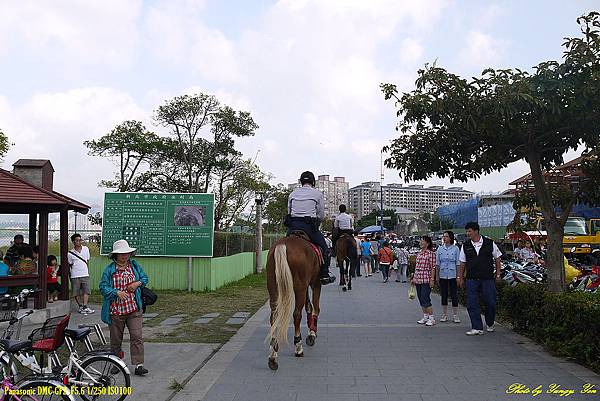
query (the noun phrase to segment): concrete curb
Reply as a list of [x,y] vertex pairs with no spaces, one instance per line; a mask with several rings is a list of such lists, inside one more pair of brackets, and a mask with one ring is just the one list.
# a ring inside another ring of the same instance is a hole
[[238,330],[236,334],[215,353],[205,361],[203,366],[191,377],[183,389],[175,394],[175,396],[168,399],[171,401],[195,401],[202,400],[214,384],[221,376],[253,334],[257,328],[262,327],[265,320],[270,314],[269,306],[267,302]]

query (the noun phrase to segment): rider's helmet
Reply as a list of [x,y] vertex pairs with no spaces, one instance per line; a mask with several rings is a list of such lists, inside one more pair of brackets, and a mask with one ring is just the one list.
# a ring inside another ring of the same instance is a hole
[[315,187],[316,183],[315,177],[313,173],[309,171],[306,171],[302,173],[300,177],[300,181],[301,185],[308,184],[309,184],[314,187]]
[[347,210],[345,205],[344,204],[340,204],[342,205],[339,205],[339,212],[341,213],[345,213],[346,211]]

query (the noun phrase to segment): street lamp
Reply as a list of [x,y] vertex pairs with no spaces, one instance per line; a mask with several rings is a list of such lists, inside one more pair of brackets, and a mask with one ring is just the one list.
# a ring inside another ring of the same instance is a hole
[[262,263],[262,211],[263,197],[263,193],[259,191],[255,192],[256,214],[256,218],[255,243],[256,247],[255,250],[256,272],[261,273],[263,268]]

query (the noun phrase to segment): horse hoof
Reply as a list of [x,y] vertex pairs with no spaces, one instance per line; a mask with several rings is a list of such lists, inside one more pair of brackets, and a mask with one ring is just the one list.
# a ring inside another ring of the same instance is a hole
[[304,357],[304,353],[302,352],[300,353],[295,353],[295,357]]
[[314,346],[315,342],[315,336],[309,335],[306,339],[306,344],[309,346]]
[[347,287],[345,285],[342,289],[343,292],[346,292],[347,291]]
[[274,359],[269,359],[268,361],[268,365],[271,370],[277,370],[278,368],[278,362]]
[[352,290],[352,287],[350,286],[348,286],[348,290]]

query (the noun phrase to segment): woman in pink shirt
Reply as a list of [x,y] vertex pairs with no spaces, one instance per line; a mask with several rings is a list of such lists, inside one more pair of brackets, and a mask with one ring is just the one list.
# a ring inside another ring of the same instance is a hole
[[428,236],[422,236],[419,244],[421,249],[416,258],[415,272],[412,278],[411,283],[415,284],[419,301],[423,311],[423,317],[417,323],[432,327],[435,323],[430,295],[435,280],[436,270],[436,254],[433,250],[432,239]]

